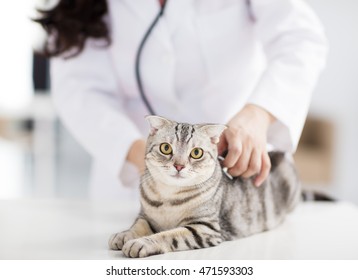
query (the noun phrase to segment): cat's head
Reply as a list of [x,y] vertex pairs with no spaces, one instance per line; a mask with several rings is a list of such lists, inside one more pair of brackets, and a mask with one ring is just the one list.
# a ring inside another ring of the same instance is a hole
[[156,116],[148,116],[147,119],[150,125],[151,130],[147,141],[146,160],[146,165],[151,175],[155,180],[170,186],[190,186],[202,183],[211,177],[217,165],[217,144],[222,133],[226,126],[218,124],[199,124],[193,125],[171,121],[162,117]]

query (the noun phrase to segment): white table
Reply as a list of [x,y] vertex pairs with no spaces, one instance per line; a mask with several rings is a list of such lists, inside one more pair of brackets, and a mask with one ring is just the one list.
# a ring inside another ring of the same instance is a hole
[[[111,251],[107,249],[107,240],[111,233],[127,229],[132,223],[136,215],[138,206],[128,202],[102,202],[58,200],[9,200],[0,202],[0,259],[119,259],[123,258],[121,251]],[[341,202],[339,203],[302,203],[286,220],[284,224],[274,230],[243,239],[224,243],[216,247],[205,249],[172,253],[150,257],[150,259],[358,259],[358,208],[352,204]]]

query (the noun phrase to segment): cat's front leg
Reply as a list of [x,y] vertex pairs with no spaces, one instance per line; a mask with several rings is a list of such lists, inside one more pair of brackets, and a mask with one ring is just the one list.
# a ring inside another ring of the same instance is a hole
[[152,255],[161,254],[169,252],[196,249],[215,246],[221,243],[223,239],[219,230],[215,230],[214,227],[208,229],[205,225],[199,224],[190,225],[154,234],[150,236],[140,238],[129,241],[123,246],[122,251],[125,256],[134,258],[143,257],[147,257]]
[[139,238],[145,236],[153,234],[153,232],[148,222],[144,219],[140,217],[136,219],[136,220],[132,226],[129,230],[113,234],[110,238],[108,242],[109,248],[113,250],[121,250],[124,244],[131,240]]

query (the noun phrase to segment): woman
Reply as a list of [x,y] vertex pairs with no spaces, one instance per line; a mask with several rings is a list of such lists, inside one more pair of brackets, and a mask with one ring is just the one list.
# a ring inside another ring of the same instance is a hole
[[[223,163],[232,175],[248,177],[256,175],[255,183],[258,187],[266,178],[271,166],[266,152],[270,149],[295,152],[309,105],[310,97],[325,60],[327,49],[323,28],[312,10],[302,0],[169,0],[166,4],[165,11],[149,37],[142,52],[140,72],[147,97],[157,114],[178,121],[194,123],[206,122],[227,123],[229,128],[225,131],[219,144],[219,152],[229,151]],[[60,1],[57,6],[43,14],[43,18],[38,21],[46,27],[50,35],[46,53],[52,57],[51,71],[53,100],[60,116],[66,126],[94,158],[92,182],[92,197],[117,197],[123,195],[125,177],[138,178],[138,171],[143,170],[145,139],[148,130],[144,118],[148,111],[140,97],[135,75],[135,57],[142,38],[158,12],[163,1],[104,0],[98,1],[79,0],[75,1]]]

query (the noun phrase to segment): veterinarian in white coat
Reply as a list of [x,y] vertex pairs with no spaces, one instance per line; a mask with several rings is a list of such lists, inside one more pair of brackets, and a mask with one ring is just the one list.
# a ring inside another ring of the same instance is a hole
[[[157,114],[174,120],[195,123],[205,122],[226,123],[247,104],[252,104],[264,109],[276,118],[268,128],[267,142],[276,149],[293,152],[296,148],[307,113],[312,92],[325,62],[327,47],[322,26],[313,11],[302,0],[169,0],[164,14],[148,39],[142,54],[141,73],[146,94]],[[62,121],[94,159],[91,182],[91,196],[96,198],[107,197],[114,198],[137,192],[137,188],[130,188],[123,186],[137,181],[138,173],[134,167],[125,160],[133,141],[146,138],[149,126],[143,117],[149,114],[140,97],[135,77],[135,57],[140,41],[159,10],[158,0],[109,0],[109,14],[107,19],[111,32],[112,44],[107,48],[99,47],[100,43],[88,39],[84,49],[78,56],[69,59],[55,58],[51,60],[51,71],[53,100]]]

